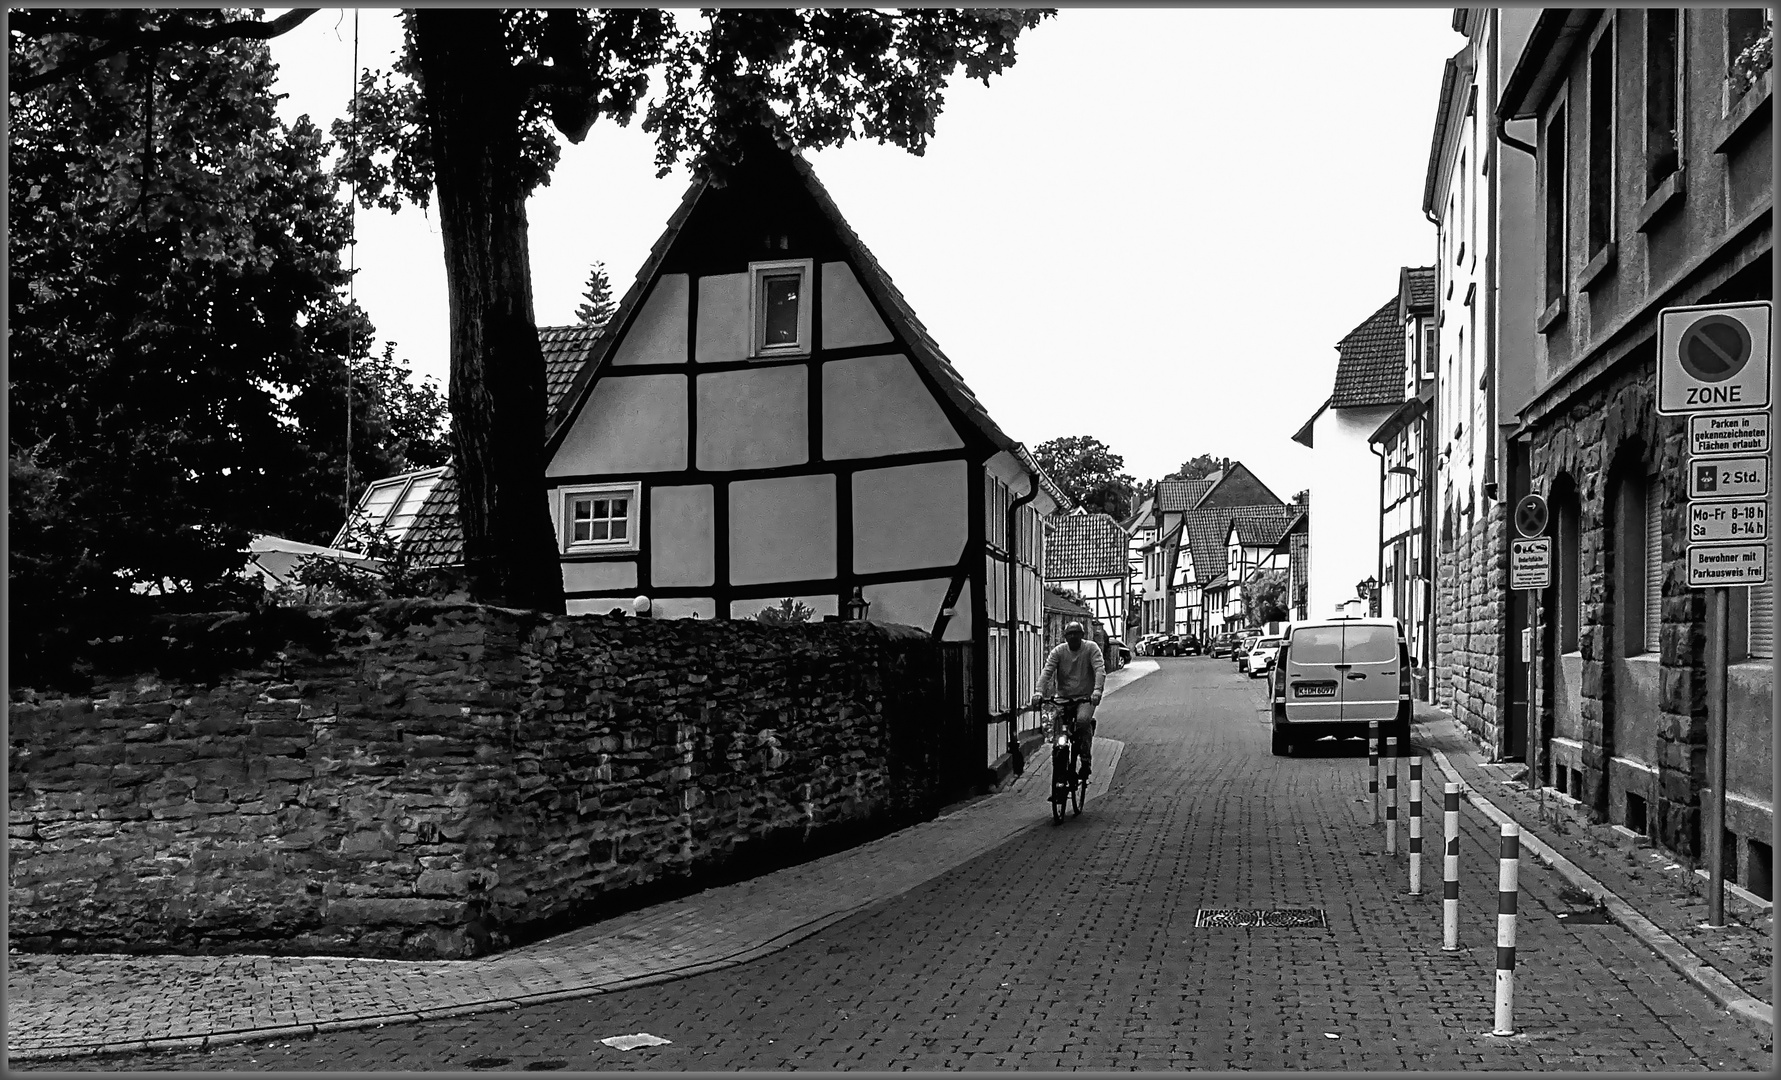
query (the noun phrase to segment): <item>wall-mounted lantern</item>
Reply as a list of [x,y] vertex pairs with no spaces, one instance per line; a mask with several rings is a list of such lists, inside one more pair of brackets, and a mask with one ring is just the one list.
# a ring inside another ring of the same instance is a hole
[[861,586],[856,585],[851,596],[844,604],[844,614],[847,621],[865,621],[871,604],[863,596],[863,591]]

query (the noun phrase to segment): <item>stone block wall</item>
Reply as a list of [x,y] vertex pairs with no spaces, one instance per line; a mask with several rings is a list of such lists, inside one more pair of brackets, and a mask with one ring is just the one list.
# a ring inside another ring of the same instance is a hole
[[[15,691],[10,712],[10,934],[13,947],[31,950],[328,953],[411,958],[475,956],[590,917],[645,891],[746,872],[747,864],[890,830],[938,810],[941,693],[938,645],[918,630],[850,623],[781,628],[748,623],[561,617],[433,601],[310,610],[301,642],[240,616],[193,630],[168,652],[234,657],[224,670],[117,678],[80,699]],[[241,655],[242,640],[270,642],[257,658]]]
[[1453,715],[1480,746],[1493,753],[1503,747],[1507,694],[1506,622],[1508,617],[1506,537],[1507,513],[1501,502],[1479,498],[1479,511],[1467,525],[1456,528],[1450,545],[1443,544],[1437,555],[1436,665],[1434,683],[1436,705]]

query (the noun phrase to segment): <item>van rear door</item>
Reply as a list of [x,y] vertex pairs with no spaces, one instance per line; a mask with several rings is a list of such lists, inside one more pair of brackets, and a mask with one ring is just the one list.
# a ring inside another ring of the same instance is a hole
[[1346,666],[1341,673],[1341,716],[1345,722],[1377,720],[1383,726],[1396,720],[1399,706],[1399,652],[1396,628],[1390,625],[1352,624],[1344,627],[1343,661]]
[[1342,661],[1344,627],[1337,625],[1303,626],[1293,631],[1286,653],[1284,672],[1284,705],[1289,723],[1336,721],[1342,719],[1341,677],[1336,665]]

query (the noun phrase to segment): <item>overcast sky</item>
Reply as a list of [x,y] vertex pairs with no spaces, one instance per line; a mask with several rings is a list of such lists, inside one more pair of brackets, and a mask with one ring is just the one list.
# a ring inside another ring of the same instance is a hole
[[[1308,485],[1308,451],[1289,439],[1329,394],[1337,357],[1334,344],[1395,292],[1399,267],[1432,263],[1436,233],[1419,208],[1443,61],[1464,45],[1447,9],[1068,9],[1020,38],[1018,63],[988,86],[956,79],[925,158],[869,142],[809,155],[821,180],[1000,426],[1031,447],[1058,435],[1089,434],[1110,445],[1136,478],[1156,478],[1199,452],[1242,459],[1284,499]],[[685,190],[686,172],[655,179],[652,136],[602,120],[579,146],[566,146],[552,182],[529,201],[536,317],[542,326],[570,323],[591,262],[603,260],[622,295]],[[437,222],[413,207],[398,212],[359,211],[357,300],[418,373],[448,379],[447,299]],[[287,120],[305,112],[323,125],[347,110],[353,79],[353,11],[325,9],[272,45]],[[386,69],[401,37],[395,9],[360,9],[359,64]]]

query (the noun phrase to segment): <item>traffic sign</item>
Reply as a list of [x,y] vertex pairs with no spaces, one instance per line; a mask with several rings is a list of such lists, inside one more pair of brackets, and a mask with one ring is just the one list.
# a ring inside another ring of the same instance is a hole
[[1764,542],[1735,544],[1714,543],[1710,544],[1690,544],[1687,549],[1688,587],[1733,587],[1765,584],[1768,579],[1767,546]]
[[1522,498],[1516,505],[1514,520],[1517,531],[1524,537],[1538,537],[1544,533],[1548,522],[1548,508],[1546,500],[1538,493],[1530,493]]
[[1767,412],[1697,414],[1689,417],[1689,456],[1699,456],[1733,454],[1760,454],[1768,452],[1770,439],[1770,419]]
[[1665,308],[1660,314],[1658,381],[1658,412],[1665,414],[1747,411],[1769,405],[1769,361],[1771,305],[1767,302]]
[[1738,501],[1689,503],[1689,542],[1694,543],[1721,541],[1758,541],[1766,539],[1766,499],[1754,499]]
[[1551,585],[1551,540],[1548,536],[1530,539],[1515,539],[1511,541],[1510,588],[1515,589],[1545,589]]
[[1760,498],[1769,494],[1769,463],[1766,456],[1698,458],[1689,463],[1688,498],[1695,500],[1711,500]]

